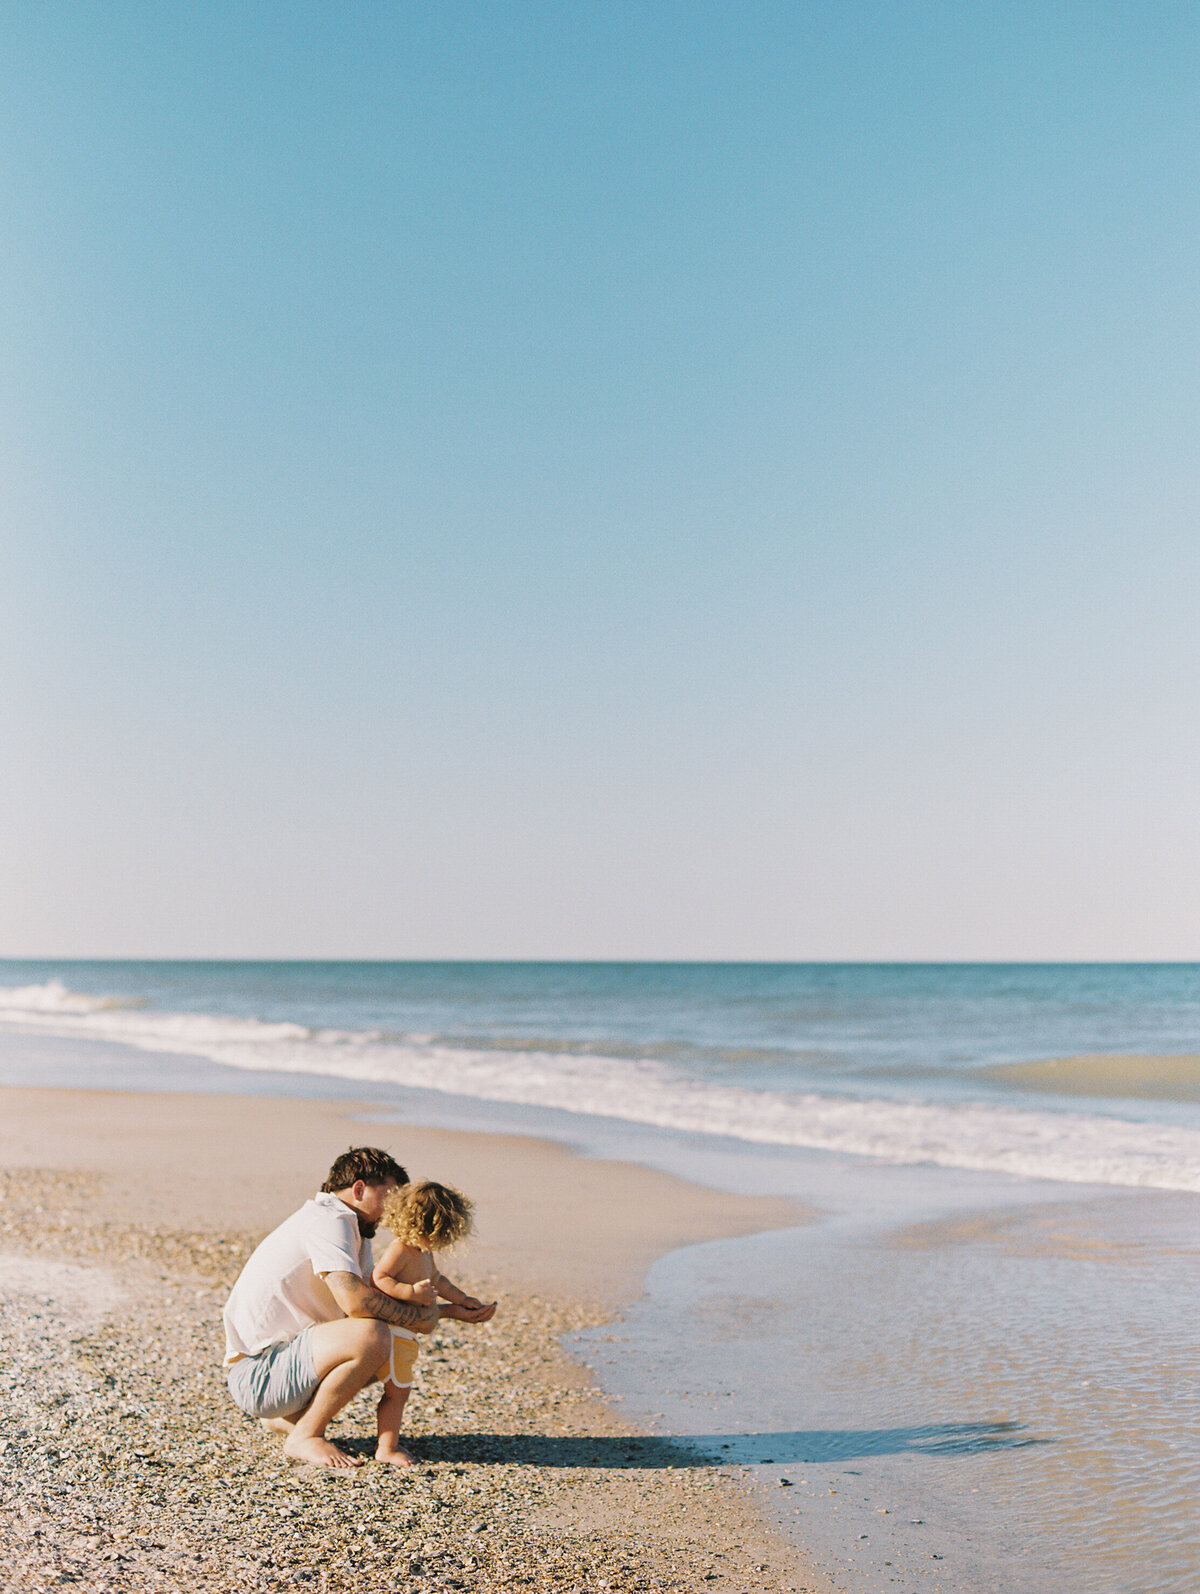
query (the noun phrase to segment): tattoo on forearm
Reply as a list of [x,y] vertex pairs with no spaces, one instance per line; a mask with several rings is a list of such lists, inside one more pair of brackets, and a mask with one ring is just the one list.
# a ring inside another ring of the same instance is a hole
[[419,1325],[430,1326],[434,1320],[432,1313],[415,1302],[397,1300],[381,1291],[369,1281],[347,1272],[332,1272],[324,1276],[337,1304],[347,1316],[365,1316],[377,1319],[401,1328],[413,1328]]
[[428,1309],[414,1302],[400,1301],[384,1293],[373,1286],[367,1285],[362,1302],[371,1316],[399,1327],[412,1327],[415,1323],[427,1321]]

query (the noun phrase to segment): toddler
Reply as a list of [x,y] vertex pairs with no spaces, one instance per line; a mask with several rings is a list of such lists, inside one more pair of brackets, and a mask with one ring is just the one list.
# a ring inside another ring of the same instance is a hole
[[[386,1198],[381,1223],[396,1236],[374,1268],[373,1282],[378,1289],[397,1299],[433,1306],[439,1299],[450,1304],[439,1305],[439,1315],[466,1322],[485,1323],[495,1314],[496,1302],[484,1303],[465,1294],[438,1270],[433,1253],[455,1245],[472,1231],[473,1203],[456,1189],[427,1180],[401,1186]],[[402,1327],[392,1327],[391,1355],[379,1374],[385,1385],[378,1409],[377,1460],[406,1466],[413,1458],[399,1445],[399,1432],[419,1348],[418,1337]]]

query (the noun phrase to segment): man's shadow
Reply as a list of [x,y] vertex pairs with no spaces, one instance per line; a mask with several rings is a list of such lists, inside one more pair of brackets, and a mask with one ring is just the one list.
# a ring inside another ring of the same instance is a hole
[[541,1435],[480,1432],[449,1435],[406,1434],[403,1441],[418,1461],[522,1464],[542,1467],[655,1469],[704,1467],[716,1464],[817,1464],[904,1453],[946,1457],[1025,1449],[1054,1442],[1030,1433],[1024,1423],[993,1421],[874,1429],[842,1429],[742,1434],[705,1434],[659,1437],[550,1437]]

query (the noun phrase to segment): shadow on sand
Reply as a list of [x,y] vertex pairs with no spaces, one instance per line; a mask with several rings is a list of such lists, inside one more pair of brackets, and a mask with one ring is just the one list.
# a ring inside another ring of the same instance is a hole
[[722,1463],[749,1464],[829,1463],[874,1456],[908,1453],[947,1457],[1029,1448],[1054,1442],[1031,1434],[1022,1423],[994,1421],[876,1429],[847,1429],[654,1437],[550,1437],[525,1434],[469,1433],[454,1435],[410,1435],[404,1440],[418,1460],[430,1462],[502,1462],[543,1467],[582,1468],[690,1468]]

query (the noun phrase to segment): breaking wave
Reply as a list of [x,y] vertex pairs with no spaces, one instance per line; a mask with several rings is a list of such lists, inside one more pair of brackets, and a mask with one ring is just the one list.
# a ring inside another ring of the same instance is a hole
[[656,1061],[551,1050],[473,1047],[421,1035],[391,1036],[375,1030],[311,1029],[297,1023],[207,1014],[162,1013],[113,999],[75,994],[58,982],[0,990],[0,1028],[109,1040],[151,1052],[193,1055],[241,1070],[315,1074],[618,1119],[671,1130],[870,1157],[903,1164],[921,1163],[1060,1181],[1200,1191],[1200,1130],[1083,1113],[1024,1110],[1016,1107],[870,1099],[841,1095],[748,1089],[690,1079],[682,1069]]

